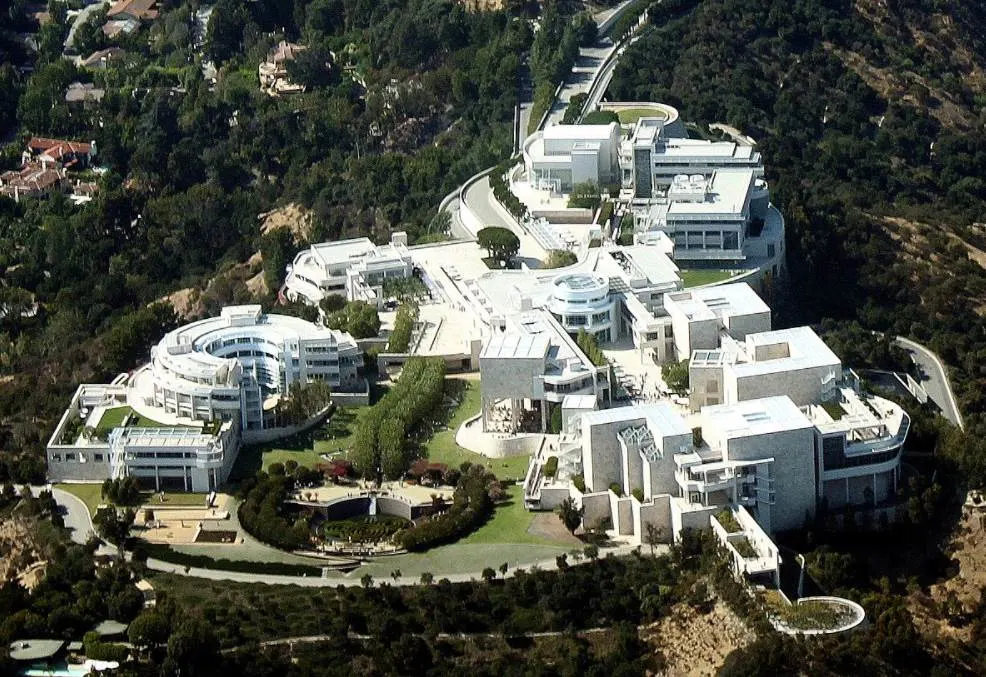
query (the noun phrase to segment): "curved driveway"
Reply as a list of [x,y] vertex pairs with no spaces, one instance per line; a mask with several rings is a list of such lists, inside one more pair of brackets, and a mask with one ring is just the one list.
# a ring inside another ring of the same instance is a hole
[[905,337],[896,337],[895,342],[908,352],[920,373],[919,383],[925,388],[929,396],[940,408],[945,417],[964,431],[964,423],[948,377],[947,370],[940,358],[933,352],[924,346]]

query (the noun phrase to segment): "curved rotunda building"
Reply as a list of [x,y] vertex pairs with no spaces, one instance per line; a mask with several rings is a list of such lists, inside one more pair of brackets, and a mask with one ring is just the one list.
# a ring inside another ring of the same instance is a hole
[[358,384],[358,371],[362,364],[362,354],[355,341],[349,334],[328,329],[295,317],[263,313],[259,305],[224,307],[220,316],[195,322],[168,333],[151,351],[151,362],[133,378],[133,386],[146,405],[161,409],[177,417],[198,420],[239,420],[244,431],[265,428],[265,412],[270,411],[281,397],[288,397],[297,386],[319,380],[327,382],[333,389],[348,390]]

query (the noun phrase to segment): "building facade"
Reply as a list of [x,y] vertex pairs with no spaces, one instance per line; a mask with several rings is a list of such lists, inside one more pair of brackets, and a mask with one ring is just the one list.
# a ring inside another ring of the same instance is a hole
[[99,481],[126,476],[136,477],[148,488],[187,491],[216,491],[228,477],[244,434],[278,428],[277,404],[305,385],[321,380],[337,391],[366,388],[360,374],[362,353],[351,336],[297,318],[263,313],[261,306],[226,306],[219,316],[186,325],[166,334],[151,350],[151,363],[106,385],[86,384],[79,387],[46,446],[50,481]]

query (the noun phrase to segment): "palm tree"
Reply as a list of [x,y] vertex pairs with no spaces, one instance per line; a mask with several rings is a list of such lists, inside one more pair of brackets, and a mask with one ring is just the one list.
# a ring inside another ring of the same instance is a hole
[[500,565],[499,570],[502,577],[505,578],[506,574],[508,570],[508,563],[504,562],[504,563]]

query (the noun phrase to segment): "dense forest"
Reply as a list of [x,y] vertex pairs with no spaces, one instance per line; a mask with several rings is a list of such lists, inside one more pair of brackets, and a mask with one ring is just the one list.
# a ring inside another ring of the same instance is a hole
[[[267,282],[280,281],[288,258],[307,242],[364,234],[386,240],[391,230],[406,230],[415,241],[444,237],[433,216],[442,197],[469,176],[508,155],[521,61],[532,41],[531,25],[503,11],[469,12],[450,0],[366,2],[355,0],[219,0],[204,31],[196,18],[199,2],[161,2],[162,16],[151,25],[117,40],[127,56],[106,69],[83,69],[60,54],[67,31],[64,3],[52,0],[49,22],[39,29],[22,0],[15,0],[0,16],[0,130],[6,131],[0,169],[18,166],[26,138],[34,135],[96,142],[98,165],[105,167],[94,202],[80,207],[58,194],[47,200],[0,200],[0,308],[0,479],[41,480],[43,442],[75,384],[110,377],[145,358],[148,344],[179,320],[166,304],[147,305],[178,289],[196,288],[202,313],[213,312],[224,303],[273,298],[271,288],[248,287],[260,250]],[[256,67],[282,38],[308,46],[288,71],[306,90],[292,97],[274,98],[259,90]],[[311,217],[264,235],[257,216],[292,202]],[[82,55],[107,45],[99,12],[76,31],[74,51]],[[74,81],[91,82],[106,91],[101,102],[66,104],[63,92]],[[33,29],[39,49],[33,56],[16,37]],[[214,81],[204,76],[210,65],[216,67]]]

